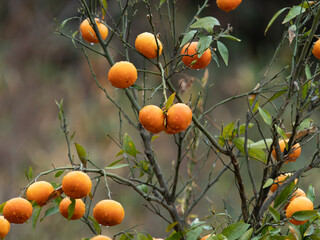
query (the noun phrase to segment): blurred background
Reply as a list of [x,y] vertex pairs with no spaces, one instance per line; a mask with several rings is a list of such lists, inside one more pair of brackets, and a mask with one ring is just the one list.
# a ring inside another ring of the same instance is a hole
[[[63,99],[70,132],[76,131],[74,141],[84,146],[90,154],[91,159],[101,166],[106,166],[117,159],[115,155],[121,150],[106,136],[109,134],[118,137],[119,127],[118,111],[95,85],[85,58],[80,50],[75,48],[71,41],[54,32],[54,17],[59,22],[74,16],[79,16],[79,2],[74,0],[57,1],[25,0],[0,1],[0,164],[0,203],[21,194],[21,189],[28,184],[24,171],[32,167],[36,175],[43,171],[56,167],[68,165],[67,147],[58,118],[58,109],[54,101]],[[282,16],[273,25],[265,37],[264,30],[272,16],[281,8],[291,6],[299,1],[259,1],[250,0],[243,1],[237,10],[226,13],[217,8],[215,1],[211,0],[208,7],[201,16],[211,15],[219,19],[222,27],[233,26],[233,35],[241,39],[239,43],[228,40],[223,40],[229,51],[229,64],[227,68],[220,58],[220,68],[213,61],[209,66],[209,81],[214,84],[208,105],[214,104],[228,97],[249,91],[260,81],[263,75],[285,27],[281,25]],[[126,211],[124,223],[109,229],[104,228],[103,233],[110,236],[124,229],[137,225],[137,230],[146,231],[156,237],[163,237],[167,224],[146,210],[142,199],[126,187],[116,185],[110,182],[113,198],[122,203]],[[31,224],[13,225],[7,239],[79,239],[92,236],[88,228],[81,222],[68,221],[57,214],[45,219],[33,230]],[[239,206],[233,202],[239,197],[225,190],[234,190],[234,180],[230,174],[226,174],[221,181],[225,183],[213,188],[208,194],[203,206],[194,211],[200,218],[209,214],[208,209],[213,207],[217,212],[223,211],[226,206],[231,215],[239,215]],[[216,109],[210,116],[217,125],[245,118],[246,108],[246,99],[241,99]],[[173,137],[162,134],[155,142],[155,150],[159,157],[161,167],[170,171],[176,152],[173,142]],[[109,66],[106,60],[101,57],[89,54],[94,69],[100,82],[125,108],[129,109],[130,105],[120,97],[119,90],[113,89],[107,81]],[[203,0],[177,0],[177,33],[181,34]],[[141,5],[133,22],[130,42],[134,43],[134,37],[141,32],[151,31],[146,18],[146,9]],[[305,191],[311,181],[319,191],[319,181],[315,181],[309,172],[300,184]],[[124,121],[123,132],[127,132],[136,142],[138,149],[141,144],[136,131],[128,126]],[[77,30],[80,20],[72,20],[65,29],[66,33],[71,34]],[[291,56],[289,51],[283,51],[278,64],[287,64]],[[304,147],[301,159],[306,159],[310,156],[313,145]],[[108,1],[108,10],[117,17],[119,12],[110,10],[117,7],[115,1]],[[205,70],[194,72],[189,70],[185,73],[201,78]],[[105,190],[102,186],[95,202],[107,196]],[[60,183],[62,179],[48,176],[41,179]],[[289,171],[304,164],[297,162],[287,167]],[[134,60],[140,65],[142,58],[134,56]],[[185,101],[189,100],[189,95],[185,94]],[[76,154],[73,144],[71,153]],[[256,164],[256,169],[261,169],[261,165]],[[115,60],[122,60],[118,54]],[[117,169],[118,174],[126,174]]]

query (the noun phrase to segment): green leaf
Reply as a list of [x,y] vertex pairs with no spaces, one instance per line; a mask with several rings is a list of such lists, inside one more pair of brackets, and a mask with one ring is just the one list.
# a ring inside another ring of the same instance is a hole
[[183,233],[181,232],[175,232],[167,238],[165,239],[168,240],[179,240],[183,237]]
[[283,130],[277,125],[275,125],[276,129],[276,130],[281,137],[282,135],[282,138],[287,139],[287,137]]
[[42,221],[47,217],[53,215],[57,213],[59,213],[59,207],[57,206],[53,207],[52,207],[46,210],[44,216],[40,219],[40,223]]
[[253,228],[251,228],[245,232],[239,239],[240,240],[247,240],[251,239],[251,236],[253,232]]
[[250,225],[245,223],[237,222],[239,223],[234,223],[230,225],[223,230],[221,234],[227,237],[228,240],[234,240],[240,237],[246,232]]
[[115,161],[108,165],[107,167],[111,167],[117,164],[123,160],[125,159],[123,158],[120,159]]
[[226,126],[223,128],[222,137],[226,139],[227,138],[231,136],[232,135],[232,131],[234,128],[234,126],[235,122],[232,122],[230,123]]
[[278,98],[287,92],[288,88],[286,88],[288,87],[284,88],[276,92],[268,101],[268,102],[272,102],[274,100]]
[[276,222],[279,222],[280,220],[280,214],[277,210],[270,206],[269,207],[269,211],[271,214],[273,218]]
[[75,203],[76,203],[75,199],[71,199],[73,198],[69,199],[71,200],[71,202],[69,206],[68,207],[68,220],[71,220],[72,215],[73,216],[75,208]]
[[315,192],[314,188],[310,183],[308,190],[307,195],[306,193],[307,198],[309,198],[313,203],[315,200]]
[[135,145],[130,136],[129,136],[126,132],[124,136],[123,147],[125,152],[130,155],[136,157],[137,151]]
[[70,17],[72,18],[65,19],[59,26],[60,30],[61,29],[65,26],[67,22],[73,19],[78,19],[78,17]]
[[306,63],[305,70],[305,74],[307,78],[307,80],[310,80],[312,78],[311,69],[310,71],[310,66],[307,64]]
[[219,41],[217,41],[217,47],[220,54],[225,63],[226,66],[228,66],[228,60],[229,56],[227,47],[221,42]]
[[301,6],[293,6],[288,13],[282,23],[283,24],[287,23],[288,22],[294,18],[302,13],[306,12],[305,11],[305,9]]
[[207,239],[210,240],[228,240],[228,238],[227,238],[223,235],[221,234],[217,234],[219,235],[212,236],[209,238]]
[[[243,134],[244,133],[245,133],[246,124],[241,124],[239,127],[239,135]],[[253,123],[249,123],[248,125],[248,129],[252,128],[254,125]]]
[[214,26],[220,26],[220,24],[218,20],[216,18],[212,17],[204,17],[199,19],[189,27],[192,28],[202,28],[209,32],[209,33],[213,33],[213,30]]
[[[263,139],[259,141],[252,144],[250,144],[250,148],[261,149],[266,149],[268,148],[266,147],[270,147],[273,141],[271,138],[270,138],[263,140]],[[266,145],[267,143],[267,146]]]
[[274,181],[272,180],[274,179],[271,178],[267,179],[267,180],[263,186],[263,189],[268,187],[272,185]]
[[240,42],[241,42],[241,39],[239,39],[231,35],[227,34],[221,34],[220,37],[235,41]]
[[174,92],[174,93],[170,95],[170,96],[167,100],[165,107],[165,110],[168,110],[173,104],[174,99],[176,94],[176,92]]
[[100,225],[93,217],[89,216],[88,218],[93,222],[93,225],[95,229],[98,234],[101,234],[101,229]]
[[159,135],[153,135],[151,139],[151,143],[152,142],[159,137],[161,136]]
[[64,173],[64,170],[59,170],[61,171],[56,172],[55,176],[56,178],[60,176]]
[[277,196],[274,202],[274,207],[275,209],[283,203],[287,201],[288,198],[293,191],[293,190],[295,187],[295,183],[294,181],[292,182],[282,191],[278,197]]
[[131,87],[139,91],[145,90],[142,88],[142,87],[136,84],[132,84]]
[[272,119],[269,113],[267,113],[269,112],[265,110],[259,107],[258,106],[259,112],[264,121],[269,125],[271,125],[272,121]]
[[180,45],[180,47],[184,46],[186,43],[193,39],[194,39],[194,37],[197,32],[197,30],[192,30],[188,32],[184,35],[184,36]]
[[303,236],[306,237],[312,235],[314,232],[314,228],[311,224],[305,232],[304,232]]
[[129,164],[121,164],[117,165],[107,167],[103,168],[107,170],[117,169],[129,166]]
[[117,157],[123,154],[123,150],[121,150],[114,156]]
[[142,185],[139,185],[136,187],[142,191],[147,194],[148,192],[148,186],[144,184],[140,184]]
[[170,232],[178,223],[179,222],[175,222],[170,224],[169,224],[166,229],[166,232]]
[[168,0],[160,0],[160,8],[164,3]]
[[186,236],[186,239],[188,240],[192,240],[197,239],[200,235],[203,229],[203,227],[204,226],[200,225],[189,231],[188,232]]
[[31,180],[33,177],[34,176],[32,167],[30,165],[29,169],[28,174],[29,179]]
[[315,210],[309,210],[305,211],[299,211],[295,212],[292,216],[293,218],[299,221],[303,221],[308,220],[316,214],[317,214],[317,211]]
[[87,159],[88,159],[88,155],[85,149],[84,148],[84,147],[77,143],[75,143],[76,150],[79,158],[83,165],[86,167]]
[[146,235],[142,233],[138,233],[136,236],[136,239],[139,240],[152,240],[152,237],[148,235]]
[[104,17],[106,15],[107,5],[107,0],[102,0],[100,1],[101,5],[102,16]]
[[32,222],[32,226],[34,230],[35,229],[37,221],[39,217],[40,213],[42,209],[42,207],[40,207],[40,206],[36,204],[36,205],[33,206]]
[[290,8],[288,7],[281,9],[272,17],[267,26],[264,33],[266,36],[266,34],[268,30],[271,26],[273,23],[281,13]]
[[5,202],[1,204],[0,205],[0,214],[4,213],[3,212],[4,205],[7,203]]
[[301,131],[302,130],[307,129],[311,127],[312,127],[313,123],[313,120],[310,118],[306,118],[308,119],[304,119],[300,124],[297,129],[297,130]]
[[210,46],[213,40],[212,41],[212,36],[202,36],[204,37],[200,37],[197,47],[198,57],[199,59],[203,54]]
[[[267,159],[265,152],[263,150],[259,149],[252,148],[250,147],[253,142],[249,139],[248,140],[248,146],[247,148],[249,157],[253,159],[261,162],[266,163]],[[244,154],[245,154],[245,150],[244,145],[245,138],[241,137],[239,138],[235,138],[234,137],[233,142],[235,145],[239,150],[241,152]]]

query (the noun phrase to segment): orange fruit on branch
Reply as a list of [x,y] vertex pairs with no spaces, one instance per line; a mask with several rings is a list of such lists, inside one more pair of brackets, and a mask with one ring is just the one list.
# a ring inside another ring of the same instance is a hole
[[197,45],[198,47],[198,42],[194,42],[190,43],[187,43],[182,49],[181,54],[183,57],[182,56],[182,61],[186,66],[191,68],[194,69],[202,69],[204,68],[210,63],[211,59],[211,53],[210,49],[206,49],[200,58],[198,56]]
[[14,198],[7,201],[3,209],[3,214],[4,218],[8,220],[11,223],[21,224],[25,222],[30,218],[32,214],[33,208],[30,202],[27,200],[23,198],[17,197],[19,198]]
[[313,47],[312,52],[315,57],[320,60],[320,39],[316,41]]
[[99,236],[96,236],[90,239],[93,240],[112,240],[112,239],[106,236],[102,235],[97,235]]
[[217,0],[216,2],[218,7],[222,10],[226,12],[228,12],[235,9],[239,6],[242,1],[243,0]]
[[289,200],[289,202],[284,208],[285,211],[290,203],[291,202],[298,197],[306,197],[306,195],[304,191],[302,189],[298,188],[296,188],[298,189],[294,192]]
[[165,116],[163,110],[157,106],[153,105],[147,105],[140,110],[139,115],[139,121],[144,128],[148,131],[152,133],[159,133],[165,129],[164,120],[165,120]]
[[91,190],[92,184],[90,177],[85,173],[81,171],[72,171],[74,172],[70,172],[63,177],[62,184],[62,189],[67,196],[71,198],[76,199],[85,197],[89,194]]
[[[81,199],[75,199],[75,205],[74,212],[71,218],[69,219],[74,220],[80,219],[84,214],[85,212],[85,205]],[[70,205],[72,202],[69,198],[65,198],[60,202],[59,209],[61,215],[67,219],[68,219],[68,209]]]
[[[289,219],[295,212],[302,211],[313,210],[313,202],[309,199],[306,197],[298,197],[289,203],[289,204],[286,210],[286,217]],[[296,225],[301,225],[307,222],[307,220],[305,221],[300,221],[293,219],[288,220],[293,224]]]
[[172,105],[168,110],[166,118],[167,129],[167,133],[173,133],[173,134],[186,130],[191,123],[192,119],[192,112],[190,108],[185,104],[181,103],[177,103],[177,104]]
[[120,61],[113,65],[110,69],[108,75],[108,79],[114,87],[121,88],[121,89],[130,87],[133,83],[134,84],[137,78],[137,70],[135,66],[131,63],[126,61]]
[[113,226],[121,223],[123,219],[125,214],[124,210],[122,206],[119,202],[112,200],[102,200],[96,204],[93,210],[93,216],[96,221],[100,224],[104,226]]
[[[91,43],[98,43],[99,41],[97,36],[93,28],[90,24],[89,19],[85,19],[81,24],[79,28],[79,30],[83,39],[88,42]],[[108,33],[108,29],[106,25],[104,25],[104,23],[97,18],[95,18],[95,21],[97,25],[99,32],[103,40],[105,40],[107,37]]]
[[0,216],[0,239],[5,238],[8,233],[9,233],[10,229],[10,223],[2,216]]
[[[278,188],[278,186],[280,186],[286,179],[290,177],[291,176],[287,173],[288,174],[282,174],[277,177],[274,179],[274,183],[271,186],[270,190],[271,192],[275,192]],[[297,179],[294,180],[295,184],[297,183]]]
[[[288,153],[285,159],[284,163],[292,162],[296,161],[299,156],[300,156],[301,152],[301,148],[299,143],[296,143],[291,149],[290,151],[285,151]],[[288,139],[284,140],[280,140],[279,143],[280,150],[282,155],[286,148],[286,144],[288,141]],[[276,152],[274,148],[272,151],[273,158],[277,159]]]
[[148,32],[145,32],[138,35],[135,41],[135,46],[138,52],[139,52],[144,56],[147,58],[152,59],[156,58],[161,55],[163,47],[161,42],[160,41],[155,35]]
[[27,198],[30,201],[34,201],[40,206],[41,206],[45,205],[49,197],[54,190],[53,186],[49,183],[45,181],[39,181],[34,183],[29,186],[26,192]]

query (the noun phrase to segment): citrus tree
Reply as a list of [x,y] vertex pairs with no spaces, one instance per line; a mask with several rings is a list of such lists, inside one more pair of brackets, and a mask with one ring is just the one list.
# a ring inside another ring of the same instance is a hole
[[[29,183],[18,197],[1,204],[0,237],[4,238],[10,229],[10,223],[22,224],[32,216],[32,222],[35,227],[43,207],[50,205],[42,215],[42,219],[58,213],[69,220],[81,220],[96,236],[91,239],[108,239],[113,238],[101,235],[104,228],[120,224],[125,216],[123,205],[113,197],[108,182],[125,185],[147,202],[146,208],[167,223],[167,239],[209,239],[320,239],[320,216],[315,206],[315,190],[312,184],[304,191],[298,187],[305,173],[318,170],[320,162],[319,124],[315,119],[319,110],[319,78],[320,40],[315,39],[320,22],[320,3],[303,1],[298,5],[281,9],[275,13],[265,30],[265,34],[271,30],[276,19],[282,17],[283,31],[281,39],[263,75],[252,90],[225,99],[219,102],[212,102],[209,98],[214,89],[206,69],[210,64],[228,64],[229,52],[224,42],[231,40],[235,43],[241,40],[232,35],[232,26],[221,26],[219,20],[212,16],[203,16],[203,11],[210,4],[208,0],[203,1],[183,29],[177,27],[176,20],[178,12],[175,0],[118,0],[111,10],[105,0],[80,0],[79,16],[72,16],[60,23],[56,22],[56,32],[70,40],[86,59],[96,86],[119,111],[119,137],[108,135],[119,149],[119,153],[105,166],[98,166],[88,153],[87,149],[76,141],[76,134],[71,134],[62,100],[56,102],[59,109],[59,118],[66,141],[68,161],[65,166],[54,167],[35,176],[31,168],[26,173]],[[219,180],[226,174],[230,174],[236,188],[238,197],[234,202],[234,207],[239,209],[239,216],[231,216],[227,211],[217,213],[211,208],[205,218],[198,218],[195,209],[214,187],[223,183]],[[218,126],[209,116],[219,106],[244,99],[248,105],[241,121],[225,122]],[[156,156],[157,140],[167,134],[174,139],[176,153],[172,171],[167,171],[160,155]],[[108,61],[108,88],[97,77],[91,59],[93,55]],[[150,234],[130,228],[113,235],[114,239],[154,239]],[[147,10],[146,20],[148,26],[143,33],[135,33],[134,19],[142,8]],[[226,12],[235,10],[242,0],[217,0],[217,7]],[[92,207],[98,187],[102,183],[106,188],[106,197]],[[49,183],[41,180],[44,175],[64,176],[62,182]],[[290,51],[290,60],[284,64],[278,61],[284,48]],[[306,145],[311,145],[313,153],[309,159],[300,159]],[[74,29],[70,35],[65,29],[73,21],[79,21],[79,29]],[[302,167],[287,171],[286,166],[296,161],[303,161]],[[188,81],[177,82],[177,77],[183,74]],[[201,70],[202,79],[197,79],[195,70]],[[125,175],[116,174],[116,169],[125,169]],[[136,135],[129,135],[129,131],[134,131]],[[213,224],[215,218],[221,219]],[[73,144],[77,158],[73,153]]]

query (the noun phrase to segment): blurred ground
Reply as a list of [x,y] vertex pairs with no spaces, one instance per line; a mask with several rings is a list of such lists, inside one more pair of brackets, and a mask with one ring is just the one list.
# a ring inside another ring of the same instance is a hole
[[[90,151],[90,156],[103,166],[115,160],[115,155],[120,149],[108,138],[106,132],[117,136],[119,127],[118,112],[95,86],[85,59],[80,50],[75,49],[70,41],[54,33],[54,17],[60,22],[65,19],[80,14],[76,11],[79,6],[77,1],[10,0],[0,2],[0,106],[0,203],[20,194],[20,189],[28,183],[24,175],[24,170],[32,166],[36,174],[55,166],[67,165],[67,148],[59,125],[58,110],[54,100],[64,99],[65,109],[71,132],[76,131],[75,140],[86,147]],[[285,6],[291,6],[295,1],[286,2],[282,1],[252,1],[243,1],[238,9],[227,14],[217,8],[214,1],[210,1],[210,6],[203,15],[212,15],[219,19],[223,27],[230,23],[234,28],[233,34],[242,40],[239,44],[228,40],[224,41],[230,52],[230,63],[228,68],[222,65],[219,69],[213,62],[210,66],[209,79],[215,84],[213,97],[209,100],[213,103],[235,94],[245,92],[253,88],[263,75],[268,62],[284,28],[277,20],[266,36],[262,35],[269,20],[277,10]],[[92,236],[89,231],[82,223],[69,222],[56,215],[42,221],[36,229],[32,231],[31,224],[13,227],[7,239],[79,239]],[[111,187],[115,197],[125,205],[127,217],[122,225],[103,232],[112,234],[139,223],[139,229],[144,229],[158,237],[165,231],[166,224],[146,211],[140,198],[134,194],[129,194],[126,187]],[[219,108],[214,113],[213,120],[219,124],[222,120],[227,123],[234,119],[244,119],[245,101],[237,101]],[[178,0],[177,22],[181,33],[201,1]],[[170,166],[176,149],[171,149],[172,137],[162,135],[162,140],[158,139],[156,152],[163,160],[163,167]],[[99,80],[109,87],[107,81],[108,63],[103,59],[90,55]],[[138,12],[133,35],[146,30],[145,9]],[[217,205],[217,209],[223,209],[221,193],[227,187],[213,189],[208,195],[212,194],[211,200]],[[233,184],[229,174],[222,178],[230,188]],[[70,25],[71,31],[77,29],[77,21]],[[105,191],[101,189],[100,197],[106,197]],[[206,214],[207,209],[201,209],[200,214]],[[203,74],[203,70],[196,73],[200,78]],[[137,134],[133,130],[129,130],[130,135]],[[62,181],[58,179],[48,178],[48,180]],[[285,62],[287,53],[283,53]],[[225,196],[231,200],[234,196]],[[109,3],[109,10],[114,4]],[[157,221],[161,225],[154,225]]]

